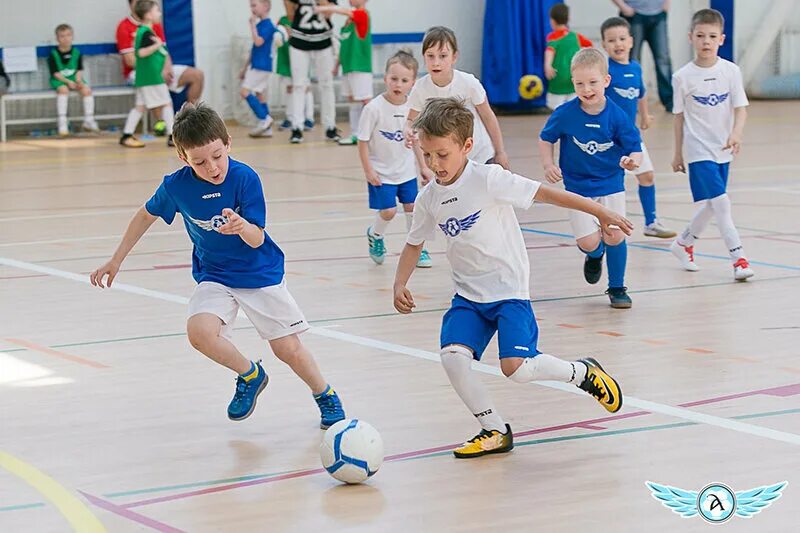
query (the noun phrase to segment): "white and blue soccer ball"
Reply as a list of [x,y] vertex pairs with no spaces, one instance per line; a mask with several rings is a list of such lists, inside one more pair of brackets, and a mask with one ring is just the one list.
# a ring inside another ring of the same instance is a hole
[[361,483],[376,473],[382,464],[384,457],[384,450],[382,438],[375,428],[362,420],[354,419],[346,419],[336,423],[327,429],[320,446],[320,456],[323,466],[332,477],[344,483],[353,484]]

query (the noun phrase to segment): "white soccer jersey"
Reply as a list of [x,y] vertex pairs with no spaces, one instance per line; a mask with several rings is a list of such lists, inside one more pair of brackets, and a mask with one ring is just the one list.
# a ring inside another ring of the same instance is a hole
[[675,73],[672,79],[674,95],[673,114],[684,114],[684,132],[683,152],[686,163],[702,161],[714,161],[718,163],[730,162],[733,158],[731,150],[723,150],[734,124],[734,109],[749,105],[744,89],[741,72],[738,66],[719,57],[714,66],[705,68],[690,62]]
[[419,194],[415,203],[412,228],[407,237],[408,244],[418,245],[440,233],[445,235],[448,258],[457,294],[474,302],[484,303],[510,299],[529,299],[529,262],[527,252],[514,208],[528,209],[541,183],[512,173],[497,165],[487,165],[469,162],[458,180],[451,185],[443,186],[433,181],[426,185]]
[[435,85],[429,74],[417,80],[409,96],[409,105],[414,111],[421,112],[427,100],[431,98],[448,97],[455,97],[464,99],[464,103],[474,116],[473,140],[474,145],[469,155],[471,160],[483,163],[494,157],[495,151],[486,129],[477,111],[476,106],[485,103],[487,99],[486,92],[479,80],[474,75],[457,70],[454,70],[452,82],[446,86],[442,87]]
[[358,128],[358,139],[369,143],[369,159],[382,183],[399,185],[416,177],[416,169],[413,151],[405,147],[403,132],[409,108],[408,103],[400,105],[395,105],[388,101],[382,94],[373,99],[363,108]]

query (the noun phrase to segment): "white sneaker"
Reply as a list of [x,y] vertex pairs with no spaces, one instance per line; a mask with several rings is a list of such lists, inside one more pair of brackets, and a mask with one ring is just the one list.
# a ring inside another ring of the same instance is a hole
[[670,246],[671,253],[678,259],[685,270],[693,272],[699,271],[700,269],[694,262],[693,246],[684,246],[679,244],[677,239],[674,240]]
[[68,123],[66,117],[58,117],[58,135],[61,137],[65,137],[69,135]]
[[754,271],[750,267],[749,262],[744,258],[739,258],[734,265],[734,276],[735,280],[740,281],[744,281],[753,276],[754,276]]
[[100,129],[98,124],[95,119],[90,119],[84,121],[82,125],[82,129],[88,132],[95,133],[99,133]]
[[[274,121],[272,117],[268,115],[267,117],[259,122],[256,127],[251,130],[249,134],[252,137],[264,137],[266,136],[271,137],[272,135],[271,127]],[[264,134],[269,131],[269,136]]]
[[660,238],[674,238],[677,234],[676,232],[669,229],[664,226],[657,219],[651,224],[645,226],[643,232],[645,236],[648,236]]
[[265,128],[267,129],[254,128],[249,134],[250,137],[255,138],[269,138],[273,137],[273,131],[272,127]]

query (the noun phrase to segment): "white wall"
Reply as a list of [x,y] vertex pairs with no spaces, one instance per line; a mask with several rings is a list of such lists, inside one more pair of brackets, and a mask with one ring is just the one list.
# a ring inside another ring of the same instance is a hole
[[[800,3],[795,2],[794,10],[785,20],[785,24],[780,34],[756,72],[755,79],[761,79],[778,74],[800,73]],[[770,8],[771,0],[758,2],[752,1],[742,1],[736,2],[736,15],[734,21],[735,40],[734,44],[736,56],[741,57],[743,52],[751,41],[759,38],[757,31],[764,15]]]
[[54,28],[61,23],[67,23],[74,27],[76,43],[91,43],[114,42],[117,23],[130,12],[124,0],[0,0],[0,47],[44,45],[55,44]]

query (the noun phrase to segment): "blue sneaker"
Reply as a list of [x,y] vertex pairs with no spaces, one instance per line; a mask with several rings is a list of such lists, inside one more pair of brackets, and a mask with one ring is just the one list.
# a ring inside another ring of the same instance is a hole
[[258,396],[266,387],[270,379],[258,360],[255,364],[258,375],[249,381],[245,381],[241,376],[237,377],[236,391],[234,396],[228,407],[228,415],[229,419],[236,421],[244,420],[250,416],[255,409]]
[[308,130],[306,131],[313,129],[313,128],[315,124],[313,120],[307,119],[306,118],[303,125],[305,130]]
[[323,393],[313,396],[320,410],[321,416],[320,429],[327,429],[335,423],[345,419],[345,414],[340,400],[337,394],[329,384]]
[[432,261],[431,257],[429,253],[425,248],[421,252],[420,256],[416,265],[417,268],[432,268]]
[[291,127],[291,123],[288,119],[284,119],[282,123],[279,126],[279,130],[281,131],[292,128]]
[[369,246],[369,256],[375,263],[379,265],[383,263],[386,251],[383,237],[376,237],[372,232],[372,226],[367,229],[368,244]]
[[609,287],[606,292],[610,300],[610,307],[618,309],[627,309],[632,307],[632,299],[628,296],[626,287],[613,288]]

